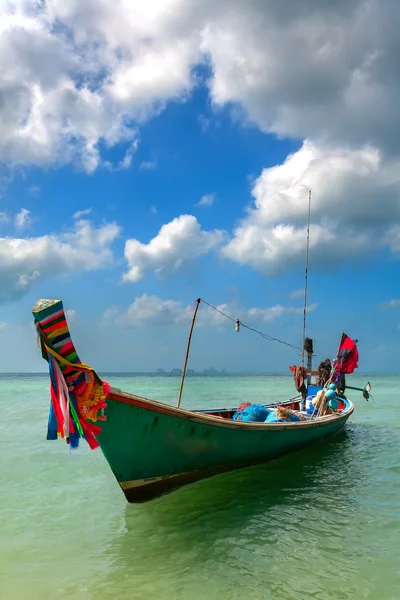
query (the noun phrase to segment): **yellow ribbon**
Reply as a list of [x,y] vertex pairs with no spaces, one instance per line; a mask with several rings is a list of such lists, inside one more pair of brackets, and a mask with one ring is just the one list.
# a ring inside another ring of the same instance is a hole
[[67,360],[51,348],[44,342],[47,351],[51,354],[63,364],[76,370],[84,370],[93,371],[95,370],[91,367],[83,363],[72,363]]
[[48,338],[51,339],[70,332],[67,326],[66,327],[60,328],[51,332],[48,334]]

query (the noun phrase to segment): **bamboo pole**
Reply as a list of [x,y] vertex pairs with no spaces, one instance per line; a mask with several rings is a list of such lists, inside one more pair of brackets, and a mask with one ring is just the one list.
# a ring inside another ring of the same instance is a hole
[[337,353],[335,358],[337,358],[340,350],[340,348],[343,342],[344,333],[342,330],[342,332],[338,346]]
[[324,388],[324,392],[321,396],[321,398],[320,403],[318,408],[317,417],[321,417],[325,415],[327,404],[326,395],[326,391]]
[[178,396],[177,407],[178,409],[180,406],[181,398],[182,394],[187,365],[189,354],[192,334],[199,306],[201,300],[199,297],[196,302],[188,339],[184,364],[184,369],[183,367],[181,382]]
[[323,394],[321,394],[320,401],[318,405],[315,405],[313,412],[311,416],[311,420],[314,419],[314,415],[317,418],[319,415],[320,417],[319,413],[321,405],[325,402],[325,386],[322,391],[323,391]]
[[306,253],[305,278],[304,295],[303,323],[302,342],[302,367],[304,368],[305,359],[304,348],[306,333],[306,326],[307,304],[308,276],[309,256],[310,229],[311,209],[311,188],[308,195],[308,215],[307,230]]
[[[335,358],[338,358],[339,353],[341,345],[342,345],[344,336],[345,336],[345,334],[342,330],[342,332],[338,346],[337,353]],[[330,381],[332,381],[334,373],[332,373],[331,376]]]
[[[307,353],[307,372],[308,370],[307,377],[307,390],[311,383],[312,360],[312,355],[311,353]],[[302,407],[304,411],[306,407],[306,400],[305,398],[302,402]],[[304,347],[303,349],[303,356],[304,354]]]

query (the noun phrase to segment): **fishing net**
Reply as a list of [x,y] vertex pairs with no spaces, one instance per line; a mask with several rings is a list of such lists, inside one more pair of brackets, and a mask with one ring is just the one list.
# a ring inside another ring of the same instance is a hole
[[290,409],[279,407],[274,411],[270,412],[267,418],[266,417],[266,422],[270,423],[277,422],[295,422],[303,420],[299,415],[295,413]]
[[246,407],[242,410],[238,410],[233,417],[234,420],[239,420],[247,422],[264,422],[267,418],[270,412],[267,408],[261,405],[257,404],[252,404]]

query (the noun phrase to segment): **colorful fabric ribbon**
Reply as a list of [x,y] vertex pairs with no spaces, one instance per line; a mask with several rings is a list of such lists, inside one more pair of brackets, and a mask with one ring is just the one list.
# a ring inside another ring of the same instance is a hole
[[80,437],[85,438],[91,449],[99,446],[96,436],[100,435],[101,429],[95,422],[99,420],[105,420],[104,411],[106,407],[105,401],[110,391],[110,385],[101,379],[93,369],[80,361],[72,341],[61,301],[51,301],[45,300],[38,303],[33,310],[35,321],[43,356],[49,364],[51,402],[48,423],[47,439],[56,439],[61,436],[73,447],[78,447]]

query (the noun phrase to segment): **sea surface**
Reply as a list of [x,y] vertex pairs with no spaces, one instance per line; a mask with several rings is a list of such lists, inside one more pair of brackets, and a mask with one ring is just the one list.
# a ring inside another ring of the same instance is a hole
[[[263,465],[199,482],[144,505],[128,505],[100,450],[90,451],[85,443],[71,453],[64,441],[45,441],[50,393],[47,375],[0,375],[0,600],[214,600],[301,600],[400,600],[400,376],[357,374],[347,383],[362,386],[370,379],[375,402],[366,402],[357,391],[350,395],[357,407],[345,431],[329,442]],[[242,401],[282,400],[295,395],[291,376],[244,376],[189,377],[185,384],[182,407],[235,406]],[[112,374],[105,377],[116,387],[174,404],[179,390],[179,378]]]

